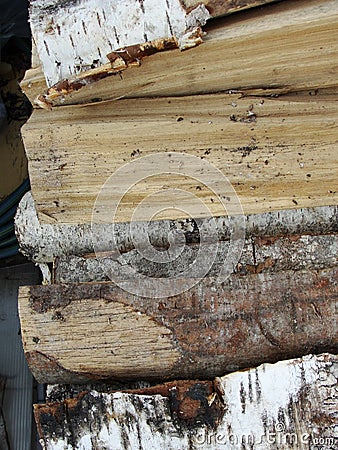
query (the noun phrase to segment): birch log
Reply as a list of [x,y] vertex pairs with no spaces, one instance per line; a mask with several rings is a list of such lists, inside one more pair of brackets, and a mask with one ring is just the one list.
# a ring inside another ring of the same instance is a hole
[[[79,80],[70,91],[63,82],[44,95],[46,101],[56,105],[96,102],[95,101],[130,97],[192,95],[238,89],[246,91],[260,89],[265,93],[272,94],[302,90],[315,90],[319,88],[337,88],[337,78],[335,74],[335,66],[337,59],[336,49],[338,12],[336,0],[304,0],[295,2],[288,1],[270,5],[262,10],[250,10],[239,18],[234,15],[208,28],[208,34],[204,38],[204,44],[186,52],[175,50],[155,55],[143,60],[141,67],[132,67],[124,71],[122,76],[110,76],[98,81],[97,68],[93,78],[88,71],[86,82]],[[42,71],[35,70],[28,72],[22,84],[23,90],[33,103],[47,88]],[[56,66],[55,60],[61,62],[50,53],[51,68]],[[111,64],[101,66],[103,75],[111,68]],[[218,2],[224,5],[237,5],[241,2]],[[57,50],[61,52],[64,47],[61,43]],[[45,35],[54,39],[56,35]],[[43,41],[41,51],[45,52]]]
[[108,62],[107,54],[119,48],[137,44],[143,44],[148,41],[175,37],[178,39],[188,31],[205,23],[210,17],[226,14],[270,2],[274,0],[252,0],[230,1],[210,0],[203,2],[192,0],[185,3],[178,0],[151,0],[122,2],[114,0],[82,0],[78,2],[73,2],[58,0],[36,0],[31,2],[30,13],[30,21],[32,33],[43,68],[46,79],[49,86],[70,77]]
[[[91,228],[89,224],[66,225],[62,224],[43,224],[39,222],[31,193],[27,193],[20,202],[15,219],[16,233],[20,246],[21,252],[37,263],[48,263],[53,262],[55,257],[82,255],[94,252]],[[338,233],[338,206],[321,207],[275,211],[266,213],[249,215],[245,215],[245,231],[248,238],[255,237],[311,234],[316,235]],[[210,219],[203,220],[165,221],[153,221],[149,223],[149,231],[148,238],[156,248],[168,248],[168,237],[170,231],[178,230],[183,231],[186,244],[195,244],[199,243],[198,229],[202,227],[207,229]],[[133,250],[135,246],[130,235],[130,225],[125,223],[116,224],[119,248],[124,253]],[[229,240],[231,236],[229,217],[214,218],[220,242]],[[99,231],[101,239],[102,250],[110,251],[112,226],[103,224]],[[144,224],[140,224],[140,228],[144,228]]]
[[[153,288],[151,293],[152,299],[130,294],[111,283],[56,285],[23,287],[20,291],[19,305],[22,337],[25,353],[34,376],[40,382],[55,383],[80,382],[98,379],[161,379],[211,377],[264,362],[271,362],[312,352],[326,351],[337,352],[338,338],[336,325],[337,281],[337,267],[321,271],[290,271],[231,277],[222,284],[212,278],[206,278],[189,290],[183,291],[186,281],[178,278],[170,281],[183,292],[173,297],[163,297]],[[161,288],[161,278],[156,287]]]
[[[338,235],[325,235],[315,236],[305,235],[299,236],[295,235],[284,237],[252,237],[246,240],[239,260],[233,268],[233,273],[244,275],[252,273],[275,272],[283,270],[297,270],[310,269],[314,270],[327,269],[338,264]],[[137,250],[132,250],[126,254],[121,255],[117,258],[109,253],[104,254],[77,256],[65,256],[56,258],[53,269],[53,282],[58,283],[72,283],[110,281],[109,274],[109,268],[112,263],[112,259],[122,265],[128,264],[149,277],[181,277],[189,267],[189,276],[198,278],[203,277],[203,268],[198,264],[194,264],[199,249],[197,244],[186,245],[183,251],[176,259],[162,265],[150,260],[146,260]],[[229,242],[219,242],[215,259],[207,276],[217,276],[222,268],[230,246]],[[118,265],[113,278],[123,280],[123,270],[119,274]],[[207,248],[203,249],[203,245],[201,252],[207,252]]]
[[104,393],[94,391],[82,393],[76,398],[45,405],[35,405],[35,416],[43,450],[56,450],[62,448],[71,448],[75,450],[147,450],[151,449],[182,450],[236,450],[240,449],[261,450],[336,449],[338,443],[335,427],[337,416],[337,357],[329,354],[309,355],[302,358],[278,362],[277,364],[265,364],[256,368],[223,376],[212,382],[176,382],[141,391]]

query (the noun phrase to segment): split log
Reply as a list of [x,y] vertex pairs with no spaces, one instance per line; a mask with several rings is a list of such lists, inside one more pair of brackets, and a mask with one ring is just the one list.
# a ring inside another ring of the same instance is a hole
[[[31,193],[27,193],[20,202],[15,220],[16,232],[22,253],[38,263],[46,263],[53,262],[55,257],[71,255],[82,255],[94,252],[91,228],[89,224],[66,225],[62,224],[40,224],[38,218]],[[257,237],[310,234],[317,235],[332,233],[338,233],[338,205],[322,207],[276,211],[261,214],[247,215],[245,219],[245,229],[247,237]],[[149,240],[156,248],[168,248],[168,236],[170,231],[181,230],[184,234],[184,239],[187,244],[199,243],[199,228],[207,229],[210,219],[181,221],[153,221],[149,223]],[[122,223],[115,226],[119,249],[123,253],[130,251],[135,248],[131,237],[129,224]],[[214,218],[220,242],[229,240],[231,235],[228,217]],[[99,231],[103,251],[111,251],[111,225],[103,224]],[[140,224],[140,228],[144,228],[144,224]]]
[[[254,214],[275,210],[333,205],[338,203],[336,132],[337,108],[336,95],[322,100],[320,95],[314,99],[308,95],[293,96],[280,99],[245,99],[236,95],[220,94],[177,98],[123,100],[88,106],[57,108],[53,111],[35,110],[22,132],[29,163],[32,190],[40,221],[44,223],[63,223],[67,224],[90,223],[94,214],[94,222],[112,222],[111,204],[121,199],[114,222],[129,222],[138,205],[138,220],[146,220],[153,215],[153,208],[158,207],[161,219],[171,219],[191,217],[216,217],[225,215],[225,206],[236,213]],[[227,179],[206,175],[212,166],[221,170]],[[104,182],[115,173],[114,189],[109,190],[109,184],[103,189]],[[175,163],[182,153],[187,156],[182,167]],[[173,189],[181,195],[173,198]],[[94,210],[95,199],[100,205]]]
[[[330,268],[337,264],[338,246],[338,235],[302,236],[294,236],[285,237],[252,237],[245,242],[239,261],[233,268],[233,273],[244,275],[252,273],[275,272],[283,270],[299,270],[308,269],[317,270]],[[91,254],[83,256],[65,256],[56,258],[53,269],[53,283],[72,283],[110,281],[109,270],[113,261],[119,261],[121,265],[128,264],[149,277],[181,277],[189,267],[189,276],[199,278],[204,276],[204,267],[193,263],[196,258],[198,246],[190,243],[176,259],[165,264],[159,264],[150,260],[146,260],[138,251],[132,250],[126,254],[121,255],[117,258],[109,253],[96,255]],[[218,276],[229,250],[229,242],[220,242],[215,253],[215,259],[207,276]],[[123,270],[119,274],[118,265],[114,275],[114,280],[118,279],[122,281],[124,276]]]
[[338,361],[335,355],[324,354],[317,356],[308,355],[302,358],[279,362],[273,365],[265,364],[257,368],[226,375],[213,381],[174,382],[141,391],[104,393],[94,391],[82,393],[76,398],[45,405],[35,405],[34,411],[43,450],[55,450],[60,448],[89,449],[168,449],[191,450],[195,449],[214,450],[224,448],[234,450],[239,448],[255,450],[297,450],[301,448],[312,448],[333,449],[337,447],[337,437],[335,433],[335,418],[338,405],[336,397]]
[[55,383],[84,382],[89,380],[124,379],[162,379],[211,377],[264,362],[272,362],[313,352],[327,351],[336,352],[338,348],[338,337],[336,325],[337,281],[338,272],[336,268],[320,271],[288,271],[272,274],[266,273],[243,276],[232,276],[222,283],[212,278],[206,278],[189,290],[185,290],[187,280],[179,279],[171,280],[181,293],[171,297],[163,297],[160,278],[151,293],[152,299],[130,294],[111,283],[57,285],[24,287],[20,289],[19,304],[22,336],[25,353],[33,374],[39,382]]
[[274,0],[245,0],[235,1],[207,0],[203,2],[195,0],[182,1],[176,0],[154,0],[119,2],[112,0],[82,0],[76,3],[59,0],[31,0],[30,16],[31,29],[44,70],[45,77],[49,86],[77,74],[108,62],[107,54],[119,48],[137,44],[143,44],[148,41],[182,36],[188,31],[197,26],[203,25],[211,17],[215,17],[259,5],[269,3]]
[[[228,90],[260,90],[269,94],[302,90],[313,91],[319,88],[332,88],[337,91],[337,78],[335,72],[335,66],[337,59],[335,44],[338,38],[338,13],[336,0],[303,0],[298,2],[287,1],[274,4],[258,10],[249,10],[246,14],[234,15],[224,19],[208,27],[203,45],[182,53],[179,49],[157,54],[143,61],[141,67],[133,67],[124,71],[122,76],[112,76],[96,81],[99,75],[89,78],[85,83],[77,82],[77,91],[73,90],[69,93],[63,86],[55,87],[44,99],[55,105],[75,104],[119,98],[186,95],[213,93]],[[25,93],[33,103],[47,88],[43,72],[35,68],[29,71],[21,85]],[[54,62],[62,63],[50,52],[50,68],[58,65]],[[242,2],[217,2],[225,7],[230,4],[237,5]],[[48,26],[45,35],[48,39],[57,38],[56,34],[48,35]],[[42,39],[40,43],[41,52],[46,52]],[[60,52],[65,45],[62,44],[53,50]],[[111,68],[109,64],[101,70],[105,73]],[[45,30],[40,26],[42,35]],[[76,38],[75,42],[84,42]],[[83,39],[88,44],[88,38]]]

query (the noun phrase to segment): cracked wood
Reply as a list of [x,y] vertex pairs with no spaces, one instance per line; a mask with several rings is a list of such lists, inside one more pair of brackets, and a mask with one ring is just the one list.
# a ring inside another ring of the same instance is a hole
[[[239,276],[234,275],[221,285],[212,278],[206,278],[190,290],[174,297],[156,299],[156,291],[152,299],[133,296],[110,283],[74,284],[24,287],[20,290],[19,306],[23,344],[31,369],[39,382],[55,383],[84,381],[82,379],[155,379],[211,377],[264,362],[271,362],[312,352],[327,351],[337,352],[338,340],[336,327],[337,279],[337,267],[320,271],[290,271]],[[174,279],[177,286],[186,280]]]

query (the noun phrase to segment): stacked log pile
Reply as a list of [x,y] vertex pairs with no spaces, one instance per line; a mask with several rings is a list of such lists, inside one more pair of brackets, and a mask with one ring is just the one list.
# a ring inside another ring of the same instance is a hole
[[[241,443],[243,448],[313,448],[321,437],[327,449],[335,446],[333,433],[338,337],[336,324],[338,227],[337,160],[337,116],[338,10],[336,2],[328,0],[278,1],[131,2],[126,13],[124,2],[84,0],[79,4],[38,0],[31,3],[31,23],[36,53],[22,86],[35,108],[22,133],[29,164],[32,192],[23,197],[16,218],[16,229],[22,252],[39,264],[44,276],[43,286],[27,286],[20,289],[19,304],[23,345],[30,368],[39,382],[51,384],[97,383],[76,397],[36,406],[35,413],[41,440],[46,449],[161,448],[240,448],[236,438],[248,436],[254,441]],[[120,392],[98,392],[102,383],[126,383]],[[128,383],[146,381],[148,388],[127,390]],[[87,47],[80,42],[90,33]]]

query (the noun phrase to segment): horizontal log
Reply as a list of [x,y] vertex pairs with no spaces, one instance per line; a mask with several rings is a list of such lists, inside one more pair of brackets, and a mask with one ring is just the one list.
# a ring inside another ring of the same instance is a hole
[[[244,275],[252,273],[275,272],[283,270],[296,270],[309,269],[316,270],[325,269],[337,265],[338,245],[338,235],[325,235],[315,236],[305,235],[299,236],[295,235],[287,237],[252,237],[246,240],[239,260],[233,268],[233,273]],[[109,275],[111,266],[116,260],[120,265],[116,265],[114,280],[123,280],[126,274],[122,267],[126,264],[135,268],[137,272],[143,273],[150,277],[181,277],[189,268],[189,276],[199,278],[204,276],[204,267],[195,263],[199,246],[195,244],[189,244],[177,258],[162,264],[146,259],[137,251],[133,250],[118,257],[109,253],[95,255],[91,254],[83,256],[65,256],[56,258],[53,270],[53,279],[55,283],[72,283],[110,281]],[[215,253],[215,259],[207,276],[217,276],[222,268],[229,250],[230,242],[220,242]],[[202,247],[202,252],[206,253],[208,249]]]
[[[247,0],[235,1],[207,0],[203,2],[191,0],[185,3],[178,0],[146,0],[141,3],[137,0],[132,0],[127,3],[115,2],[111,0],[81,0],[75,3],[59,0],[36,0],[31,2],[30,15],[30,21],[32,33],[44,69],[44,73],[48,84],[53,85],[57,82],[108,62],[107,54],[122,47],[143,44],[149,40],[160,40],[174,37],[178,39],[188,31],[197,26],[204,25],[209,18],[232,13],[241,10],[268,3],[275,0]],[[85,39],[86,45],[81,45]]]
[[108,62],[107,54],[122,47],[143,43],[152,40],[164,38],[180,37],[188,30],[200,25],[204,25],[210,15],[206,7],[201,4],[187,12],[178,0],[146,0],[141,3],[137,0],[131,0],[127,3],[108,0],[81,0],[77,2],[72,2],[56,0],[36,0],[31,2],[30,15],[30,21],[32,33],[43,68],[47,83],[51,85],[70,77]]
[[[232,276],[222,283],[213,278],[205,278],[191,289],[187,288],[188,280],[177,278],[169,281],[177,290],[177,295],[165,298],[161,278],[156,279],[148,298],[133,295],[111,283],[76,284],[22,287],[20,291],[19,305],[22,337],[25,353],[32,372],[39,382],[56,383],[83,382],[88,380],[127,379],[161,379],[211,377],[264,362],[272,362],[313,352],[327,351],[336,352],[338,347],[338,338],[336,326],[337,280],[338,272],[336,268],[320,271],[286,271],[273,274],[265,273],[243,276]],[[130,289],[130,284],[124,284],[125,289]]]
[[[337,79],[335,72],[335,66],[337,59],[335,44],[338,38],[338,12],[335,0],[303,0],[295,2],[289,1],[271,4],[264,8],[230,16],[209,27],[202,45],[186,52],[178,50],[157,54],[143,60],[141,67],[130,67],[120,76],[112,76],[96,81],[98,76],[87,80],[85,84],[78,83],[79,90],[67,94],[67,89],[58,92],[54,89],[45,96],[46,101],[56,105],[87,103],[103,100],[140,97],[188,95],[207,93],[214,93],[227,90],[247,90],[260,88],[271,93],[286,92],[303,90],[312,91],[321,88],[333,88],[337,91]],[[36,68],[28,72],[21,85],[25,93],[33,103],[47,88],[42,70]],[[53,65],[59,61],[51,51]],[[109,70],[109,65],[103,68],[103,74]],[[55,50],[62,51],[62,45]],[[41,41],[41,51],[45,50]],[[229,2],[219,2],[224,5]]]
[[[15,223],[17,236],[22,253],[38,263],[52,263],[55,257],[82,255],[94,252],[91,228],[88,224],[69,225],[59,224],[40,224],[37,215],[31,193],[27,193],[22,199],[18,208]],[[338,205],[325,207],[285,210],[245,216],[245,230],[247,238],[256,237],[311,234],[318,235],[332,233],[338,233]],[[152,221],[149,225],[149,239],[154,246],[160,248],[167,248],[169,244],[168,238],[170,231],[183,230],[185,242],[189,244],[200,243],[198,228],[208,229],[210,219],[194,220],[180,221]],[[124,253],[133,250],[135,246],[130,234],[130,224],[116,224],[119,250]],[[214,218],[220,242],[229,240],[231,236],[228,217]],[[110,225],[103,224],[99,230],[102,252],[111,250],[111,237],[112,229]],[[144,228],[144,224],[140,224],[140,228]]]
[[292,450],[303,448],[315,448],[332,449],[336,447],[335,416],[338,405],[336,396],[337,382],[337,357],[328,353],[317,356],[309,355],[302,358],[279,362],[275,364],[265,364],[256,368],[223,376],[213,381],[179,381],[137,391],[101,393],[94,391],[80,393],[78,397],[44,405],[35,405],[34,411],[43,450],[53,450],[70,447],[74,450],[112,448],[122,450],[133,449],[214,450],[224,448],[231,450],[242,448],[273,450],[277,449]]
[[[230,215],[253,214],[286,209],[333,205],[338,204],[338,186],[335,168],[338,163],[336,145],[337,95],[326,98],[304,95],[267,99],[246,99],[237,95],[221,94],[174,98],[123,100],[101,104],[57,108],[52,112],[37,109],[21,130],[29,163],[31,186],[40,223],[63,223],[70,224],[98,222],[127,222],[157,217],[163,219],[213,217]],[[115,216],[111,205],[119,203]]]

